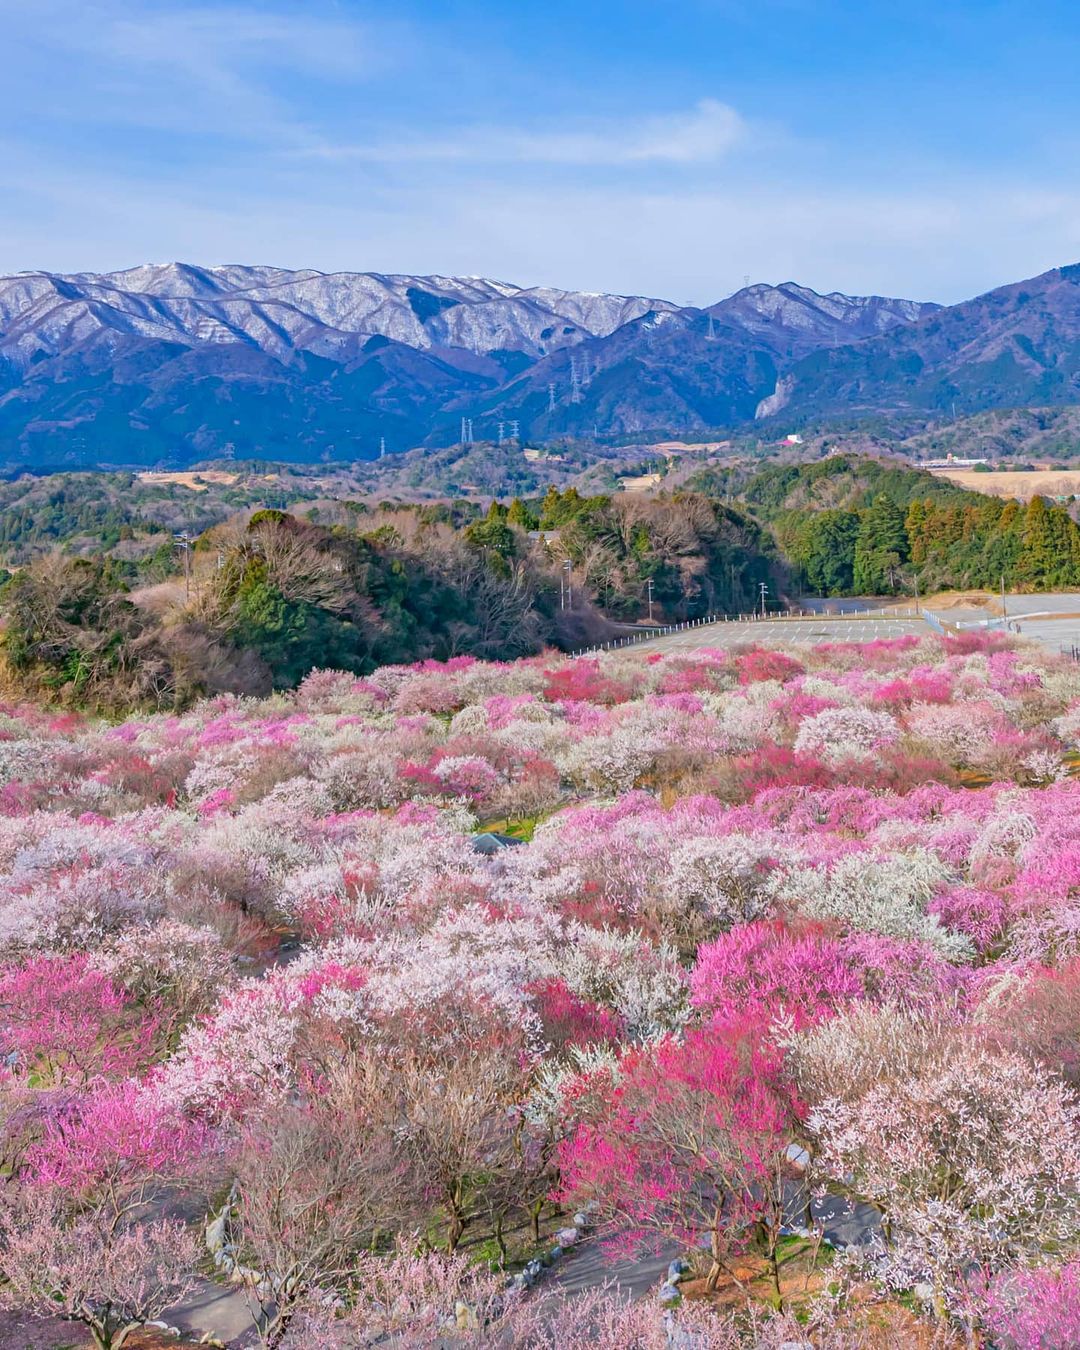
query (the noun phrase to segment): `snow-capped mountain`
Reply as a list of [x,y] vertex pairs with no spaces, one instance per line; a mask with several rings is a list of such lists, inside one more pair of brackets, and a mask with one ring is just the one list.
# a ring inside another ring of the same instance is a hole
[[495,434],[499,418],[518,419],[523,434],[541,439],[567,433],[695,429],[749,420],[793,365],[812,353],[907,328],[938,308],[914,301],[818,294],[794,284],[751,286],[707,309],[685,308],[661,299],[521,286],[484,278],[317,272],[256,266],[168,263],[103,274],[27,272],[0,278],[0,464],[84,467],[190,461],[220,455],[303,460],[371,458],[384,440],[391,451],[454,441],[466,416],[478,438]]
[[587,337],[602,336],[650,310],[677,308],[667,302],[647,298],[518,287],[487,279],[304,271],[239,266],[203,267],[172,263],[103,274],[27,273],[0,279],[0,351],[16,366],[63,353],[73,345],[109,333],[193,346],[209,343],[247,343],[281,360],[300,350],[337,360],[355,351],[358,339],[380,336],[419,349],[458,348],[474,352],[515,351],[538,357]]

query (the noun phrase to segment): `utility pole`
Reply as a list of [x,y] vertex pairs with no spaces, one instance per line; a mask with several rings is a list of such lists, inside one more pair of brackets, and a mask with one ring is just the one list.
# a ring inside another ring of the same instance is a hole
[[653,587],[654,583],[652,578],[647,578],[648,610],[648,619],[651,624],[653,618]]
[[919,590],[919,586],[917,573],[913,573],[916,616],[921,614]]
[[566,574],[565,592],[566,596],[566,608],[572,610],[572,562],[568,558],[564,563],[564,570]]
[[1000,579],[1000,588],[1003,626],[1006,630],[1008,627],[1008,620],[1006,604],[1005,581],[1003,572]]
[[769,589],[766,583],[762,582],[759,585],[760,592],[761,614],[762,619],[766,619],[766,595]]
[[190,559],[191,537],[190,532],[184,531],[173,536],[183,552],[184,562],[185,588],[185,596],[190,600],[191,582],[191,563]]

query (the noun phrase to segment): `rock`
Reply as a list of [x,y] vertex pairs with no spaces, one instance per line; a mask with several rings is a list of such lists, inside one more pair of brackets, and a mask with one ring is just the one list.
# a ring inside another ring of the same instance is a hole
[[660,1302],[663,1307],[674,1307],[679,1305],[682,1301],[683,1297],[676,1284],[667,1281],[660,1288],[658,1297]]
[[585,1212],[580,1212],[574,1214],[572,1222],[575,1228],[583,1230],[592,1226],[590,1217]]
[[667,1283],[677,1285],[685,1275],[689,1273],[691,1268],[687,1262],[680,1258],[677,1258],[669,1263],[667,1274]]
[[544,1268],[540,1259],[533,1259],[527,1263],[522,1272],[522,1277],[528,1287],[532,1287],[540,1277]]
[[562,1248],[568,1248],[574,1246],[580,1239],[581,1233],[577,1228],[571,1227],[558,1230],[555,1235],[556,1240]]
[[563,1254],[562,1246],[557,1244],[548,1251],[542,1259],[545,1266],[549,1267],[553,1265],[560,1259]]
[[455,1303],[454,1316],[454,1323],[457,1330],[462,1331],[480,1331],[480,1323],[475,1308],[460,1300]]
[[934,1298],[934,1290],[932,1285],[927,1282],[921,1282],[914,1285],[912,1291],[914,1295],[919,1301],[925,1305],[932,1305]]

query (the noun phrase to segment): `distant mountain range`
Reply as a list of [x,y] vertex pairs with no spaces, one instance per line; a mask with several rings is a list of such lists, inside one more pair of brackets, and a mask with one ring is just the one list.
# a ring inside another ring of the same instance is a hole
[[384,438],[389,451],[455,442],[467,417],[477,439],[495,436],[499,422],[518,421],[523,438],[692,431],[782,416],[786,428],[811,418],[960,410],[1080,401],[1080,268],[1064,268],[951,308],[900,299],[819,294],[794,284],[751,286],[708,308],[686,308],[661,299],[522,287],[485,279],[294,271],[263,267],[164,264],[105,274],[26,273],[0,278],[0,463],[46,468],[182,463],[226,455],[302,461],[371,459]]

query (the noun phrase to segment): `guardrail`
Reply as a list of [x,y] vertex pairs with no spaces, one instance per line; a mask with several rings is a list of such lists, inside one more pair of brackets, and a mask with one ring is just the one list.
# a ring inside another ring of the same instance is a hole
[[[766,614],[713,614],[675,624],[658,626],[611,639],[603,643],[572,651],[568,655],[573,658],[635,646],[653,639],[688,630],[725,623],[741,623],[746,624],[797,621],[827,621],[863,619],[874,615],[883,619],[924,618],[930,621],[930,616],[912,608],[903,611],[884,614],[881,610],[868,608],[863,610],[847,610],[836,613],[798,609]],[[944,628],[939,627],[938,631],[945,632]]]

